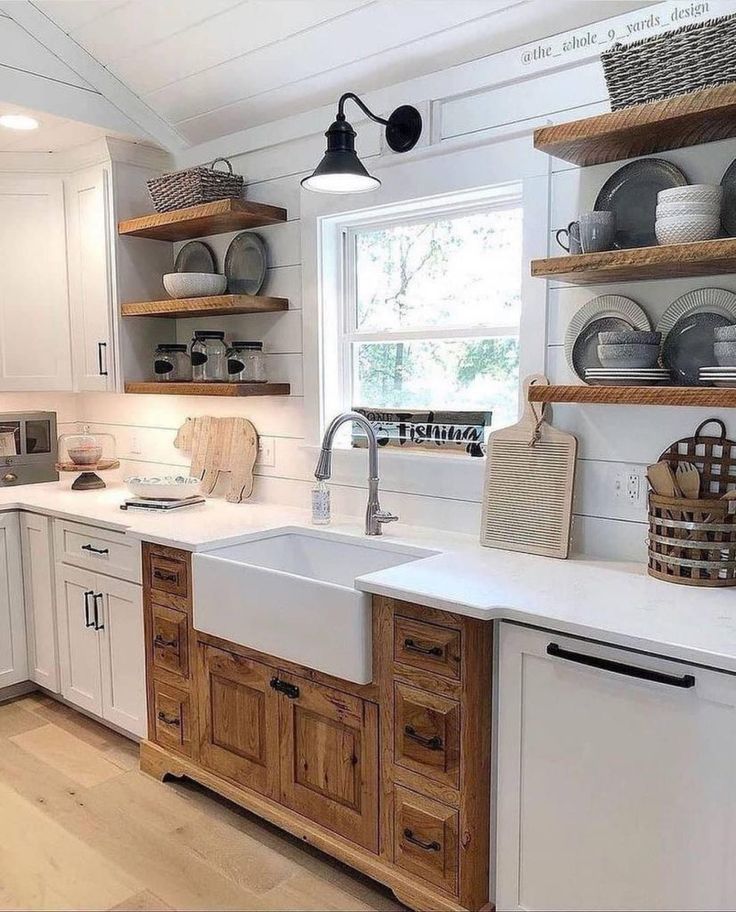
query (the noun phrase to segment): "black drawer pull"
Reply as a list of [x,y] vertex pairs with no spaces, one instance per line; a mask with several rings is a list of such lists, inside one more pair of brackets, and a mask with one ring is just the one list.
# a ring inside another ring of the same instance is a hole
[[174,726],[180,726],[181,723],[179,717],[168,716],[164,711],[158,711],[157,717],[160,721],[167,725]]
[[693,687],[695,683],[695,676],[687,674],[680,676],[673,675],[607,659],[566,650],[555,643],[550,643],[547,647],[546,651],[548,655],[569,661],[635,678],[685,689]]
[[95,547],[90,544],[87,544],[82,546],[81,550],[84,550],[93,553],[102,555],[109,554],[109,548],[99,549]]
[[94,627],[94,622],[90,620],[90,608],[89,597],[93,594],[93,590],[89,590],[84,593],[85,626],[88,628]]
[[173,648],[178,646],[178,640],[169,640],[165,639],[161,634],[157,634],[154,639],[154,647]]
[[407,650],[430,656],[439,657],[443,656],[443,648],[439,646],[426,647],[418,644],[411,638],[404,639],[404,646]]
[[100,593],[94,593],[93,596],[94,622],[94,629],[97,631],[104,630],[104,624],[100,622],[100,612],[98,609],[98,598],[101,602],[104,596]]
[[426,747],[430,750],[442,750],[443,746],[443,742],[442,738],[438,736],[428,737],[423,736],[416,731],[412,726],[406,724],[404,731],[407,736],[408,737]]
[[106,362],[107,350],[107,342],[98,342],[98,360],[99,376],[108,376],[108,372],[104,363],[103,362],[103,350]]
[[270,682],[270,686],[275,690],[283,694],[291,699],[296,699],[300,696],[300,691],[298,686],[282,680],[275,676]]
[[156,568],[153,572],[153,578],[161,581],[177,583],[178,579],[178,574],[174,572],[166,571]]
[[437,841],[425,842],[417,838],[411,829],[407,828],[403,831],[404,838],[411,843],[426,851],[434,851],[436,852],[441,850],[441,845]]

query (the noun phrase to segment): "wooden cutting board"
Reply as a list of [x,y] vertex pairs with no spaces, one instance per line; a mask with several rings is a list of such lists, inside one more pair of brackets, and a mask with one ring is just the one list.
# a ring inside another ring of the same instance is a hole
[[187,419],[178,432],[175,441],[175,447],[192,454],[191,475],[202,479],[202,493],[209,496],[213,493],[222,472],[230,473],[229,482],[225,498],[229,502],[238,503],[251,496],[253,489],[253,472],[258,450],[258,436],[254,425],[246,418],[219,418],[208,416]]
[[524,413],[518,424],[491,433],[488,442],[481,528],[481,544],[490,547],[564,558],[568,557],[577,441],[575,437],[554,428],[544,419],[543,405],[528,403],[528,388],[534,384],[550,385],[547,378],[539,374],[528,377],[524,383]]

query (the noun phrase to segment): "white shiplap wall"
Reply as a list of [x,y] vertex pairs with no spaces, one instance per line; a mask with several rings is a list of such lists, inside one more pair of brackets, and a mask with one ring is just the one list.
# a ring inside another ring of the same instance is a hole
[[[267,341],[271,377],[290,380],[295,390],[292,397],[235,402],[181,397],[83,396],[78,414],[95,426],[115,433],[126,470],[157,471],[186,465],[186,459],[173,448],[174,431],[187,416],[199,414],[244,414],[253,420],[273,458],[259,466],[255,499],[307,505],[315,454],[304,446],[314,403],[304,398],[302,351],[312,349],[313,320],[302,317],[316,306],[311,283],[302,284],[313,264],[303,260],[309,226],[301,221],[299,179],[312,168],[323,150],[324,111],[313,116],[258,129],[201,149],[201,158],[247,149],[232,159],[236,169],[247,176],[249,198],[287,206],[289,223],[261,230],[272,251],[267,291],[290,297],[292,309],[284,316],[214,318],[208,322],[241,337],[262,337]],[[446,170],[449,190],[463,167],[468,148],[495,150],[500,142],[524,143],[519,167],[526,194],[534,194],[533,210],[549,217],[542,233],[527,219],[526,253],[540,257],[553,249],[552,232],[592,204],[600,185],[621,163],[580,170],[531,152],[531,129],[541,123],[566,120],[608,109],[600,65],[592,50],[578,47],[541,69],[525,65],[521,48],[385,90],[372,99],[379,110],[410,101],[432,110],[431,143],[414,154],[418,164],[438,155],[437,166]],[[661,409],[566,406],[555,409],[555,422],[579,436],[580,454],[575,513],[575,550],[610,557],[644,560],[645,508],[616,496],[616,480],[622,472],[641,471],[671,440],[689,433],[710,412],[694,409]],[[478,527],[483,465],[471,460],[451,464],[428,457],[408,465],[400,456],[381,455],[384,503],[409,522],[474,533]],[[595,288],[553,287],[526,282],[525,308],[547,310],[545,353],[546,371],[554,383],[570,380],[561,346],[567,321],[575,309],[597,294],[618,291],[639,301],[655,322],[668,303],[690,288],[714,285],[736,289],[735,278],[677,280]],[[692,182],[718,181],[725,167],[736,155],[736,140],[662,155],[682,167]],[[338,461],[333,494],[334,510],[359,515],[365,506],[364,468],[351,459]],[[357,123],[360,154],[387,175],[395,162],[380,155],[379,133],[372,124]],[[644,18],[640,11],[611,22],[621,35]],[[673,11],[691,5],[671,2],[656,6],[663,28]],[[701,4],[703,15],[733,10],[735,3]],[[221,261],[230,236],[209,239]],[[183,322],[178,329],[182,338],[188,337],[192,327]],[[732,413],[722,415],[736,434]],[[596,28],[605,35],[609,23]],[[195,150],[186,161],[197,161]]]

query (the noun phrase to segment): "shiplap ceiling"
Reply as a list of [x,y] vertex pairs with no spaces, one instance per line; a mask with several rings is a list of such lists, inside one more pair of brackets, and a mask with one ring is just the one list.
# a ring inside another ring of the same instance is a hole
[[190,145],[330,103],[347,89],[363,92],[408,79],[647,4],[646,0],[596,0],[592,2],[552,0],[34,0],[34,5],[180,133]]

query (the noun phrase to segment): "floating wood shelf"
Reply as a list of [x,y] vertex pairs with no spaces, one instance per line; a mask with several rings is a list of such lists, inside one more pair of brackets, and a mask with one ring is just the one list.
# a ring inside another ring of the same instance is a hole
[[180,382],[134,381],[125,383],[125,393],[136,394],[182,395],[233,397],[260,396],[285,396],[290,394],[290,384],[286,383],[214,383]]
[[681,96],[634,106],[621,110],[580,120],[538,129],[534,134],[534,147],[553,156],[578,165],[585,166],[640,156],[662,151],[716,141],[736,136],[736,83],[729,83]]
[[534,386],[529,388],[529,401],[534,402],[630,405],[685,406],[723,408],[736,408],[736,388],[637,386],[593,386],[581,385],[559,386]]
[[736,238],[724,238],[684,244],[656,246],[531,260],[531,276],[551,278],[578,285],[599,284],[609,282],[622,282],[661,278],[676,278],[736,273]]
[[150,238],[160,240],[177,241],[286,222],[287,216],[286,210],[279,207],[236,199],[226,199],[214,202],[162,213],[154,213],[136,218],[123,220],[118,223],[118,230],[120,235]]
[[277,297],[242,295],[222,295],[213,296],[142,302],[123,303],[121,310],[123,316],[180,317],[215,316],[277,312],[288,310],[288,299]]

